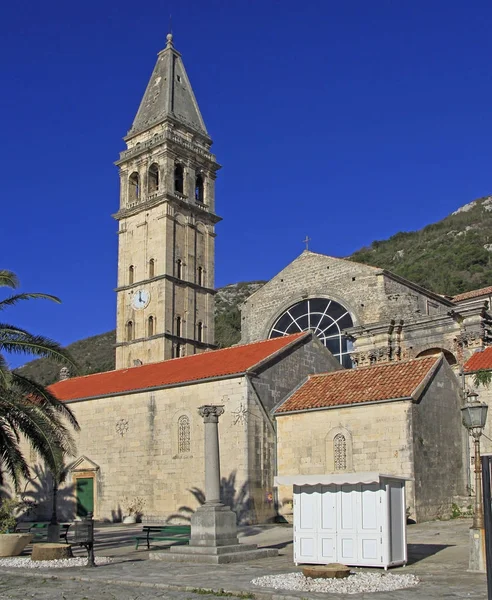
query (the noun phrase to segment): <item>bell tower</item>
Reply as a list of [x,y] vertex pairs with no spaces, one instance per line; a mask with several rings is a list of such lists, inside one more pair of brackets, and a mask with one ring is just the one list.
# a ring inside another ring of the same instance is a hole
[[127,146],[116,163],[120,178],[120,207],[114,217],[119,223],[117,303],[116,365],[119,369],[196,353],[214,347],[214,225],[221,219],[215,213],[214,184],[219,165],[210,150],[212,141],[208,134],[180,55],[174,48],[172,35],[168,33],[166,48],[159,53],[157,61],[132,126],[124,140]]

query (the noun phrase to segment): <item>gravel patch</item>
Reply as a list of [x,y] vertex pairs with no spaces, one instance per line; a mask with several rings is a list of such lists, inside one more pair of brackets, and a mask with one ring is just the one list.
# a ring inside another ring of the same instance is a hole
[[414,575],[401,575],[379,572],[375,573],[359,572],[342,579],[327,579],[306,577],[299,572],[285,574],[266,576],[254,579],[250,582],[258,586],[286,590],[329,593],[352,594],[367,592],[391,591],[414,586],[419,583],[419,579]]
[[[52,569],[57,568],[78,567],[87,566],[87,557],[81,557],[40,561],[32,561],[30,557],[9,557],[7,558],[0,558],[0,567],[17,568],[29,568],[33,569],[46,568]],[[97,565],[103,565],[113,562],[113,559],[108,557],[96,557],[95,561]]]

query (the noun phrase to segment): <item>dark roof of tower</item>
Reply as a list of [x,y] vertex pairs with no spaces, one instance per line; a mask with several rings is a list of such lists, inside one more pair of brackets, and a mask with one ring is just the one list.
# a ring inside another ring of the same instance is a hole
[[132,136],[170,117],[204,135],[209,137],[179,52],[174,49],[172,34],[168,34],[166,48],[159,53],[157,61],[131,128],[127,136]]

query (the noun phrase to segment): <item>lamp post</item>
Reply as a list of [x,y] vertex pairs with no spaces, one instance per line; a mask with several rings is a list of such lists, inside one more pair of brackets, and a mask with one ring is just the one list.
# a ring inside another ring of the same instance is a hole
[[470,564],[470,570],[479,571],[485,571],[485,560],[483,543],[484,537],[484,516],[483,511],[481,471],[480,448],[480,439],[486,422],[488,406],[484,403],[479,402],[477,393],[469,391],[466,396],[466,403],[461,409],[463,424],[474,439],[475,504],[473,522],[471,529]]

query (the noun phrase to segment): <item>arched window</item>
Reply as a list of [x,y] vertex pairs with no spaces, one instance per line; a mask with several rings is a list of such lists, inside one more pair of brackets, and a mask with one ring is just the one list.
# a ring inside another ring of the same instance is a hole
[[313,298],[311,299],[303,300],[290,307],[277,319],[272,328],[269,337],[273,338],[303,331],[311,330],[339,361],[346,368],[352,368],[352,362],[350,354],[353,350],[351,339],[343,332],[354,325],[350,314],[344,306],[332,300],[324,298]]
[[135,269],[133,265],[130,265],[129,270],[129,274],[128,279],[129,285],[133,284],[134,283],[135,273]]
[[199,286],[203,286],[204,285],[203,274],[203,269],[202,267],[198,267],[197,272],[197,283]]
[[195,200],[198,202],[203,203],[204,201],[204,180],[202,174],[197,174],[195,181]]
[[197,327],[197,340],[198,342],[202,342],[203,340],[203,324],[202,322],[198,322]]
[[149,260],[149,278],[153,278],[155,275],[155,262],[153,258]]
[[181,337],[182,329],[182,321],[180,316],[177,316],[176,319],[175,335],[178,337]]
[[174,347],[174,357],[177,358],[181,356],[182,354],[182,345],[178,343]]
[[184,170],[182,165],[178,163],[175,167],[174,174],[174,188],[175,192],[182,194],[184,193]]
[[155,323],[154,317],[153,316],[149,316],[148,319],[148,328],[147,326],[148,332],[148,336],[150,337],[154,335]]
[[159,191],[159,169],[158,164],[154,163],[149,167],[148,176],[148,190],[149,194],[155,192]]
[[132,341],[134,338],[134,332],[133,321],[128,321],[126,327],[127,341]]
[[128,198],[130,203],[135,202],[140,198],[140,183],[139,176],[137,172],[133,172],[129,178],[129,194]]
[[178,418],[178,454],[189,453],[191,450],[190,421],[186,414]]
[[177,279],[182,279],[182,263],[181,259],[177,259],[176,262],[176,273],[175,275]]
[[337,471],[342,471],[347,469],[347,445],[345,436],[340,433],[334,437],[333,442],[333,446],[334,468]]

